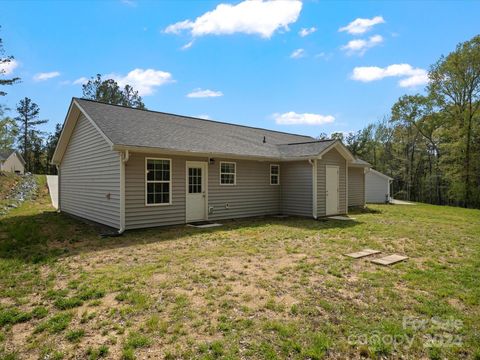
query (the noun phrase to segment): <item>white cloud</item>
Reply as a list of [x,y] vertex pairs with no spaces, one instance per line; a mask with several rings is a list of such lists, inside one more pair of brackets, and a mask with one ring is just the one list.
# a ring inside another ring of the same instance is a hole
[[38,73],[33,76],[34,81],[43,81],[47,80],[60,76],[60,72],[56,71],[52,71],[54,72],[48,72]]
[[299,32],[299,34],[301,37],[305,37],[317,31],[317,28],[313,27],[309,27],[311,28],[302,28]]
[[355,67],[353,71],[352,78],[354,80],[365,82],[380,80],[387,77],[397,77],[402,78],[399,82],[400,87],[412,87],[427,84],[429,80],[427,71],[425,69],[415,68],[408,64],[394,64],[383,68],[374,66],[368,67]]
[[308,125],[321,125],[329,123],[333,123],[335,119],[332,115],[324,115],[309,113],[304,113],[288,112],[283,114],[277,113],[273,114],[273,118],[275,119],[276,124],[283,125],[297,125],[301,124]]
[[290,58],[297,59],[304,57],[306,54],[305,55],[305,50],[300,48],[295,50],[291,53]]
[[85,77],[81,77],[73,81],[73,84],[76,85],[82,85],[88,82],[89,79]]
[[181,47],[182,50],[186,50],[190,48],[193,45],[194,41],[192,40]]
[[8,75],[12,73],[13,73],[14,69],[18,67],[19,63],[14,59],[11,60],[11,61],[3,63],[0,63],[0,74]]
[[350,34],[355,35],[362,34],[372,29],[375,25],[385,23],[385,21],[382,16],[376,16],[371,19],[358,18],[353,21],[346,26],[339,29],[340,32],[346,31]]
[[153,69],[142,69],[138,68],[131,71],[126,75],[110,74],[101,77],[104,79],[112,79],[116,81],[119,86],[123,87],[127,84],[131,86],[142,96],[147,96],[153,94],[156,88],[167,83],[174,82],[171,73]]
[[361,56],[370,48],[377,46],[383,42],[383,37],[380,35],[374,35],[367,39],[357,39],[349,41],[346,45],[342,46],[342,50],[346,51],[347,54],[350,55],[356,54]]
[[264,38],[270,38],[276,30],[281,29],[288,30],[288,25],[297,21],[302,8],[302,2],[299,0],[246,0],[235,5],[227,4],[220,4],[213,10],[205,13],[194,20],[185,20],[168,26],[165,30],[166,33],[180,34],[183,31],[190,31],[193,36],[216,35],[221,35],[238,33],[253,34],[257,34]]
[[196,116],[198,117],[196,118],[206,119],[204,120],[209,120],[212,118],[207,114],[201,114]]
[[220,91],[215,91],[207,89],[204,90],[199,88],[194,90],[188,94],[186,96],[190,98],[202,98],[215,97],[219,97],[223,96],[223,93]]

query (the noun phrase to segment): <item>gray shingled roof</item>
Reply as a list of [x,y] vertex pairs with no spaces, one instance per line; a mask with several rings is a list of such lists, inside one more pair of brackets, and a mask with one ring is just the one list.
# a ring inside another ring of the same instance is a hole
[[4,161],[5,160],[14,152],[16,151],[12,149],[6,149],[8,150],[4,150],[0,151],[0,161]]
[[324,140],[312,141],[314,140],[306,142],[292,143],[279,145],[277,146],[279,150],[283,157],[294,157],[311,156],[315,156],[319,154],[334,143],[335,143],[335,140]]
[[22,156],[19,152],[13,149],[5,149],[7,150],[0,151],[0,161],[5,161],[12,153],[16,153],[20,161],[25,165],[25,161]]
[[371,164],[357,157],[356,157],[354,161],[351,163],[354,165],[362,166],[366,167],[370,167],[371,165]]
[[[213,121],[158,112],[141,110],[106,104],[84,99],[75,99],[82,108],[114,145],[118,145],[167,149],[177,151],[187,151],[192,152],[280,158],[311,156],[317,155],[335,140],[315,141],[312,137]],[[263,143],[264,136],[267,142]]]

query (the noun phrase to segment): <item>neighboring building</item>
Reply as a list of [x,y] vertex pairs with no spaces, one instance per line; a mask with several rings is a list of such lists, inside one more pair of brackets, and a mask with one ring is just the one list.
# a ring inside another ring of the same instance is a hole
[[135,109],[73,98],[52,161],[59,168],[59,210],[122,230],[185,223],[204,220],[213,220],[275,214],[301,215],[314,218],[347,213],[350,197],[362,204],[362,194],[352,195],[355,179],[350,188],[348,179],[351,170],[360,178],[365,165],[358,164],[346,147],[338,140],[316,140],[311,137],[158,112]]
[[24,174],[25,170],[25,162],[21,154],[14,150],[5,150],[0,152],[0,170],[3,171],[15,173],[20,174]]
[[391,198],[390,191],[390,185],[393,180],[394,179],[390,177],[371,168],[366,174],[365,178],[366,184],[366,201],[369,203],[386,203],[390,202]]

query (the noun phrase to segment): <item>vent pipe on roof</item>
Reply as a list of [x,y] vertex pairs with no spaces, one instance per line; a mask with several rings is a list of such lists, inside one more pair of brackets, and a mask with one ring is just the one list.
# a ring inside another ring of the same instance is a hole
[[266,143],[266,137],[264,135],[263,139],[263,143]]

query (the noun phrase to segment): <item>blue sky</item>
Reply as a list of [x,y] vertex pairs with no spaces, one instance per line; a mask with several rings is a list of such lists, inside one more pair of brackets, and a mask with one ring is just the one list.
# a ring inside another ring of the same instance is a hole
[[0,14],[1,36],[7,54],[15,55],[15,67],[7,69],[10,75],[21,76],[22,83],[6,89],[8,95],[0,101],[11,108],[26,95],[40,106],[42,118],[50,119],[44,130],[51,131],[56,123],[63,122],[71,96],[81,96],[81,81],[98,73],[111,75],[121,83],[129,82],[142,93],[146,106],[151,109],[316,136],[320,133],[355,131],[387,115],[391,106],[400,95],[423,91],[426,79],[425,70],[442,55],[452,51],[457,43],[471,38],[479,32],[480,2],[416,1],[371,2],[327,1],[256,2],[251,3],[220,1],[118,1],[2,2]]

